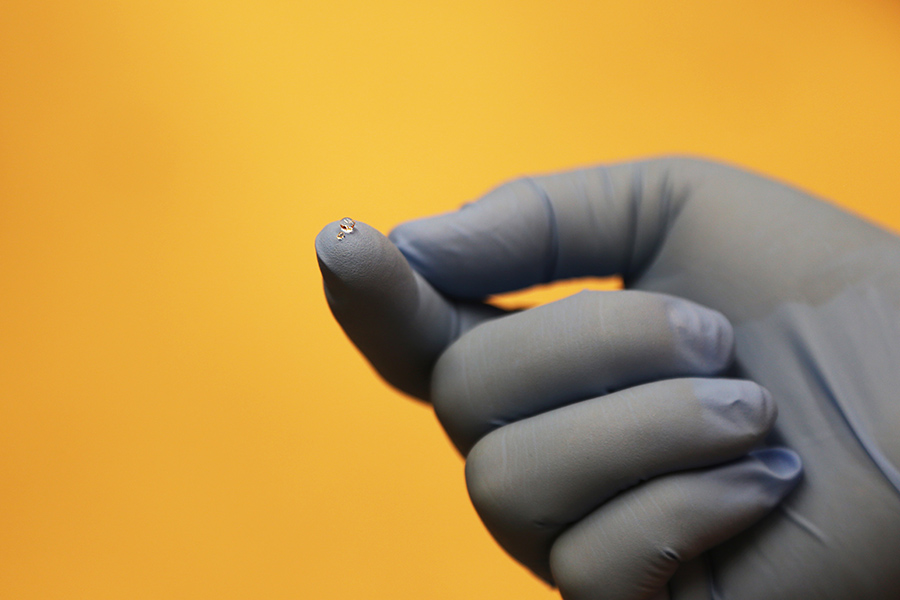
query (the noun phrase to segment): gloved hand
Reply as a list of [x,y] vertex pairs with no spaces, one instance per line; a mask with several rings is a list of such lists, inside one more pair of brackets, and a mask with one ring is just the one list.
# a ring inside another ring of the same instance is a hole
[[[540,575],[556,580],[565,598],[655,598],[669,593],[673,599],[900,598],[900,472],[900,403],[895,396],[900,383],[900,244],[896,237],[786,186],[725,166],[689,159],[662,159],[517,181],[503,186],[459,212],[405,224],[391,235],[398,249],[364,224],[339,242],[328,225],[316,241],[329,303],[347,333],[388,381],[406,392],[431,401],[452,439],[467,456],[467,481],[476,507],[501,545]],[[478,302],[484,296],[554,279],[621,274],[631,292],[584,293],[522,313],[506,314]],[[740,459],[770,428],[775,414],[769,394],[751,382],[708,378],[726,366],[733,340],[737,375],[766,387],[778,402],[781,414],[768,442],[793,447],[803,458],[805,475],[793,493],[768,516],[757,522],[799,480],[799,459],[788,450],[766,449]],[[735,329],[715,313],[679,297],[722,311]]]

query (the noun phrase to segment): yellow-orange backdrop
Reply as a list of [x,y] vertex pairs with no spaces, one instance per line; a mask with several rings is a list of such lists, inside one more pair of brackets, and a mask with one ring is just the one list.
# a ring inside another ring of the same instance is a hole
[[312,242],[322,224],[349,214],[385,230],[402,220],[452,208],[511,176],[673,150],[732,160],[787,179],[896,229],[900,225],[900,5],[891,0],[713,1],[446,1],[42,2],[5,0],[0,8],[0,597],[21,599],[440,598],[536,599],[554,596],[504,556],[482,530],[464,494],[461,464],[427,410],[382,386],[331,320],[320,290]]

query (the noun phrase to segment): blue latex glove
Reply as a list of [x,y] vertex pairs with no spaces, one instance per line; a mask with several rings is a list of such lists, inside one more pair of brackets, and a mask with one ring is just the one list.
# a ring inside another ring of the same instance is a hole
[[[724,598],[731,599],[894,598],[900,596],[900,473],[900,401],[900,246],[896,237],[791,188],[736,169],[692,159],[662,159],[513,181],[459,212],[405,224],[391,235],[396,247],[364,224],[340,242],[333,238],[338,226],[328,225],[316,241],[329,303],[347,333],[390,384],[432,402],[451,439],[467,455],[467,480],[474,504],[494,536],[514,557],[559,586],[564,598]],[[583,293],[527,312],[507,314],[477,302],[481,297],[555,279],[621,274],[631,292]],[[750,381],[710,378],[727,366],[734,343],[735,375],[763,385],[778,401],[781,415],[768,441],[794,448],[804,459],[805,476],[793,494],[760,520],[799,481],[800,461],[790,450],[768,449],[747,454],[771,428],[775,413],[770,394]]]

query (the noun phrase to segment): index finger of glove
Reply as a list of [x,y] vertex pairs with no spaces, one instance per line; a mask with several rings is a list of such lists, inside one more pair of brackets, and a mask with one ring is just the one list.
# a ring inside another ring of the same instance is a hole
[[585,276],[633,275],[645,267],[653,257],[692,185],[716,169],[725,170],[724,166],[693,159],[676,158],[650,160],[584,169],[547,176],[524,178],[503,185],[458,211],[402,224],[389,235],[414,268],[440,290],[455,297],[476,298],[560,279]]

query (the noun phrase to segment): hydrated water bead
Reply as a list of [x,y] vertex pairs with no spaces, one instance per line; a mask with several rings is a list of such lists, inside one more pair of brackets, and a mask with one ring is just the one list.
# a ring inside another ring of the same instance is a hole
[[347,233],[353,232],[356,224],[354,220],[348,217],[342,219],[339,223],[340,230],[336,236],[338,240],[342,240]]

